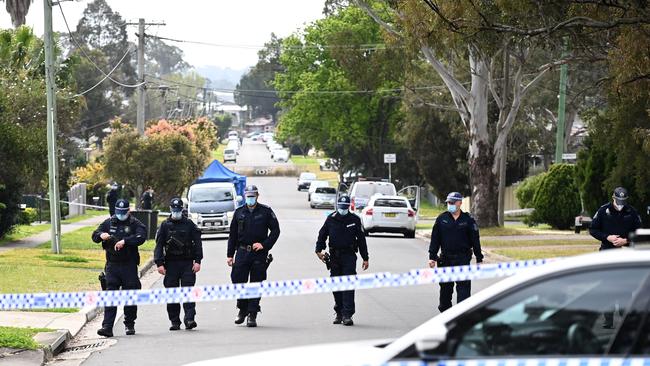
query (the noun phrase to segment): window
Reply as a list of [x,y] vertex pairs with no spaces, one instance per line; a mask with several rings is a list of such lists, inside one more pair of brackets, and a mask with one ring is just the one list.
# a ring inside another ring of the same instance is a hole
[[336,190],[335,188],[327,187],[320,187],[315,190],[315,193],[326,194],[336,194]]
[[[603,269],[561,276],[531,285],[474,310],[460,318],[450,331],[448,349],[453,356],[461,358],[518,355],[592,355],[603,354],[616,336],[616,330],[650,272],[649,268],[631,267],[622,269]],[[603,327],[608,319],[612,320],[613,327]]]
[[196,188],[191,191],[190,201],[195,203],[208,202],[224,202],[233,200],[233,195],[231,189],[227,188],[218,188],[215,187],[211,188]]
[[403,208],[407,208],[408,206],[406,200],[388,199],[376,199],[374,205],[376,207],[386,207]]

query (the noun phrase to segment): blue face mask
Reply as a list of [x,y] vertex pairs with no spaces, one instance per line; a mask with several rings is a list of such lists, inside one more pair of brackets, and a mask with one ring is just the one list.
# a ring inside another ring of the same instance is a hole
[[120,214],[116,213],[115,215],[118,220],[121,221],[125,221],[128,217],[128,213]]
[[245,200],[247,206],[255,206],[257,202],[257,198],[255,197],[246,197]]
[[349,213],[349,209],[345,208],[337,208],[337,212],[341,215],[347,215]]
[[182,218],[182,212],[178,211],[180,212],[172,212],[171,214],[171,218],[174,220],[178,220]]
[[457,212],[458,209],[456,205],[454,204],[448,204],[447,207],[448,211],[453,214],[453,213]]

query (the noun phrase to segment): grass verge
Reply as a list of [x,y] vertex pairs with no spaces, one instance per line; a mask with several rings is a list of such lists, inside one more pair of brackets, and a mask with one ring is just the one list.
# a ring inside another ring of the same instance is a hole
[[[68,219],[62,220],[62,224],[68,224],[75,223],[91,218],[98,216],[104,216],[108,217],[109,216],[109,212],[105,210],[91,210],[87,209],[85,214],[73,217]],[[49,229],[49,224],[48,227]]]
[[[425,200],[421,200],[421,206],[419,212],[421,218],[427,218],[431,219],[436,217],[446,210],[446,207],[442,206],[435,206]],[[432,223],[428,228],[430,229],[433,225]]]
[[297,155],[293,155],[290,160],[297,167],[300,172],[307,172],[316,173],[318,180],[327,180],[330,184],[330,186],[335,187],[338,185],[338,172],[334,171],[320,171],[320,165],[319,160],[326,159],[328,158],[318,158],[308,157]]
[[49,224],[40,224],[38,225],[19,225],[15,226],[13,230],[8,234],[3,237],[0,241],[0,246],[1,246],[13,241],[21,240],[32,235],[40,233],[44,231],[49,230],[50,226]]
[[593,245],[597,249],[599,242],[592,240],[527,240],[523,241],[511,240],[481,240],[482,247],[489,248],[510,248],[523,250],[534,247],[553,247],[560,248],[564,247],[569,248],[579,246]]
[[514,260],[525,260],[573,256],[598,251],[597,245],[592,247],[581,247],[553,248],[543,247],[537,248],[515,249],[517,248],[499,249],[493,251],[494,253],[511,258]]
[[[16,249],[0,254],[0,287],[3,293],[51,292],[58,292],[93,290],[99,288],[98,275],[104,268],[105,260],[105,255],[100,245],[91,242],[91,234],[95,227],[86,227],[62,235],[61,245],[63,253],[59,255],[52,254],[50,248],[50,242],[45,243],[36,248]],[[151,258],[154,245],[154,240],[149,240],[140,247],[141,263],[145,263]]]
[[219,144],[216,150],[213,150],[212,155],[213,159],[223,162],[223,154],[226,147],[226,144]]
[[40,332],[51,332],[51,329],[39,328],[28,328],[6,327],[0,327],[0,347],[5,347],[17,349],[37,349],[42,346],[35,341],[34,342],[33,336]]

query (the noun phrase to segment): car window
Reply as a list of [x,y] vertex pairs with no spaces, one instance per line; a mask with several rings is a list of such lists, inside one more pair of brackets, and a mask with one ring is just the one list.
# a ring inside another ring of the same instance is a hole
[[316,175],[312,173],[301,173],[300,178],[300,179],[307,180],[314,180],[316,177]]
[[368,198],[375,194],[379,193],[385,195],[396,195],[395,190],[392,185],[382,184],[372,184],[374,183],[366,184],[361,184],[357,183],[353,189],[353,196]]
[[233,154],[234,152],[234,150],[225,150],[224,153],[227,154]]
[[603,354],[616,335],[616,330],[650,271],[648,268],[633,267],[616,269],[603,269],[556,277],[526,287],[470,312],[459,320],[450,332],[448,349],[454,357],[464,358],[515,355],[590,355]]
[[408,203],[404,200],[392,199],[376,199],[374,205],[376,207],[387,207],[404,208],[408,207],[407,204]]
[[315,193],[328,194],[336,194],[336,190],[335,188],[327,187],[320,187],[315,190]]

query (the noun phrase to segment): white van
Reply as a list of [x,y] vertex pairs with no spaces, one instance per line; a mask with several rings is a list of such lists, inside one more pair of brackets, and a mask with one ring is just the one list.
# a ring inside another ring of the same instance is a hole
[[227,148],[224,150],[223,157],[224,163],[227,162],[231,161],[236,163],[237,159],[237,152],[235,149],[231,148]]
[[226,149],[234,150],[235,154],[239,154],[240,146],[239,140],[229,140],[228,145],[227,143]]
[[230,139],[234,137],[236,139],[238,139],[238,132],[236,131],[230,131],[228,134],[228,138]]
[[235,210],[242,198],[241,196],[237,196],[234,184],[229,182],[214,182],[210,183],[198,183],[190,186],[187,197],[188,213],[189,218],[198,226],[203,234],[229,233],[229,226]]
[[373,195],[378,194],[382,194],[388,196],[394,196],[398,194],[393,183],[381,181],[358,181],[353,184],[349,194],[351,201],[351,211],[360,211],[367,205]]

